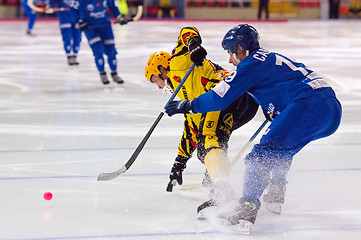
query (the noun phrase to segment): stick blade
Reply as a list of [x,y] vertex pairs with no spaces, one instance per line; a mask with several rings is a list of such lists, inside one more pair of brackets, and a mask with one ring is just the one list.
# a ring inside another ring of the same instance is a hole
[[111,180],[117,177],[123,173],[127,171],[127,170],[126,166],[123,166],[123,167],[116,171],[109,173],[102,173],[99,175],[97,180],[100,181]]
[[197,184],[182,185],[180,188],[180,190],[190,190],[199,189],[203,187],[203,184],[201,183]]

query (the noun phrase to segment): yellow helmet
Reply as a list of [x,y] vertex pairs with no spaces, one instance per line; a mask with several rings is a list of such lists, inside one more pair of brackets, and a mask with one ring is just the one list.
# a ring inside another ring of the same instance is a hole
[[170,58],[171,57],[169,53],[163,51],[159,51],[152,54],[149,59],[145,68],[145,76],[148,81],[150,81],[152,75],[154,75],[159,76],[161,73],[159,69],[159,66],[162,66],[166,68],[169,68],[169,64]]

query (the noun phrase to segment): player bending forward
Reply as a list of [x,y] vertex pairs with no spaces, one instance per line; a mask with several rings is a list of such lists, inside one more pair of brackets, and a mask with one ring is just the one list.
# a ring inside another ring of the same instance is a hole
[[[246,92],[234,99],[232,103],[227,107],[224,110],[201,114],[185,114],[184,131],[178,147],[178,155],[172,168],[170,176],[170,183],[167,190],[172,191],[172,185],[178,184],[182,185],[182,172],[186,168],[186,164],[197,147],[198,157],[205,165],[212,183],[211,187],[210,200],[199,206],[197,210],[200,217],[203,217],[202,210],[209,206],[216,206],[234,199],[233,191],[227,182],[227,178],[230,171],[230,163],[227,156],[228,141],[232,132],[252,119],[258,110],[258,105]],[[210,90],[219,83],[222,78],[229,74],[226,70],[204,58],[207,53],[201,45],[201,38],[197,29],[193,27],[186,27],[181,30],[176,46],[173,50],[172,56],[165,52],[157,52],[152,55],[148,61],[145,71],[146,78],[151,82],[157,84],[159,88],[169,88],[176,89],[192,64],[192,58],[197,65],[186,81],[177,95],[180,99],[187,100],[192,100],[204,93]],[[191,55],[200,50],[202,57],[198,58],[199,54],[195,55]]]
[[[243,196],[239,201],[239,205],[236,210],[230,213],[221,214],[220,217],[228,220],[234,230],[243,233],[249,233],[251,225],[255,223],[256,217],[261,204],[260,198],[268,184],[270,183],[269,191],[264,198],[265,202],[274,202],[283,203],[286,179],[293,157],[297,153],[310,142],[333,134],[337,129],[340,123],[342,110],[333,90],[323,78],[303,64],[278,53],[268,51],[259,45],[259,35],[255,28],[246,24],[241,24],[228,31],[223,40],[222,45],[229,55],[229,62],[238,67],[229,77],[223,80],[212,90],[191,101],[187,100],[171,102],[166,109],[169,116],[179,113],[203,113],[225,109],[238,97],[247,92],[251,95],[257,103],[270,112],[278,115],[272,122],[260,141],[245,158],[245,170],[243,188]],[[270,176],[272,171],[272,181],[270,182]]]

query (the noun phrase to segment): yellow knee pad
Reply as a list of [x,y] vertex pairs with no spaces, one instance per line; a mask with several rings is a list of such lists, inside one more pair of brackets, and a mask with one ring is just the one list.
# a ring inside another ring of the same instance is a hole
[[209,152],[208,152],[204,159],[205,165],[210,176],[213,182],[216,182],[218,179],[226,177],[229,175],[231,168],[230,162],[225,151],[221,149],[213,149]]

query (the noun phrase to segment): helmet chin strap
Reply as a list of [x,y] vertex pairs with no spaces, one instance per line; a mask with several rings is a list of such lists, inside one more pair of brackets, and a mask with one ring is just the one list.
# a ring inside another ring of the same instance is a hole
[[236,53],[233,53],[233,56],[237,63],[237,64],[241,62],[241,60],[237,58],[236,54],[237,55]]
[[[237,59],[237,54],[235,53],[233,53],[233,56],[237,63],[237,64],[241,62],[241,61],[238,57]],[[249,50],[244,51],[246,52],[246,56],[250,55],[249,54]]]

